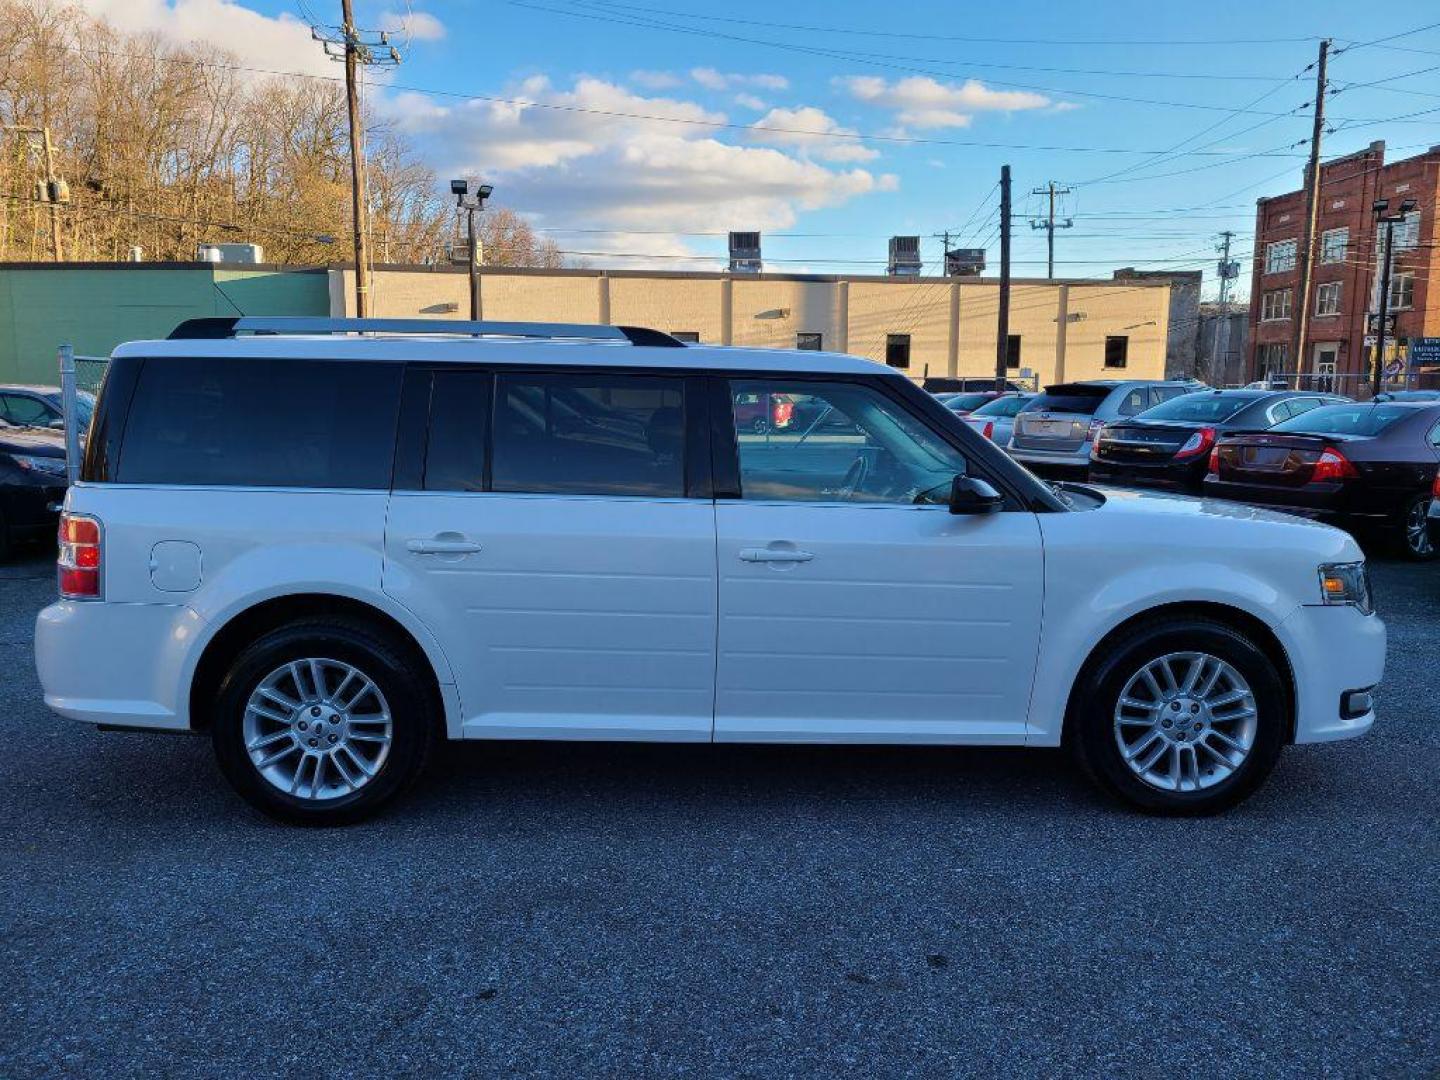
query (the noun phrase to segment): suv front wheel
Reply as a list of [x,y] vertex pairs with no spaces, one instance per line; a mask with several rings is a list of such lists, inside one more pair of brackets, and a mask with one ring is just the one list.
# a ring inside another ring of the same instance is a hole
[[298,621],[266,633],[241,652],[220,685],[212,725],[212,739],[220,769],[239,794],[267,815],[292,823],[326,825],[349,823],[370,815],[409,785],[424,767],[436,725],[432,695],[414,674],[406,652],[386,635],[363,623],[338,619]]
[[1250,639],[1227,625],[1202,618],[1179,618],[1143,624],[1112,645],[1083,675],[1073,694],[1068,740],[1083,769],[1105,789],[1145,811],[1175,815],[1203,815],[1229,809],[1252,793],[1273,769],[1285,737],[1287,698],[1282,680],[1270,658]]

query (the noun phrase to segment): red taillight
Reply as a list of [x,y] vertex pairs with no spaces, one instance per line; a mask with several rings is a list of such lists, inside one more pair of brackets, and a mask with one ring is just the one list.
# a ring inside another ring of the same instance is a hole
[[1098,444],[1099,438],[1105,426],[1104,422],[1097,419],[1090,421],[1090,426],[1088,436],[1092,444]]
[[1208,462],[1207,470],[1210,475],[1218,476],[1220,471],[1219,460],[1219,452],[1218,447],[1212,449]]
[[1214,446],[1216,439],[1216,432],[1214,428],[1203,427],[1191,435],[1175,454],[1176,459],[1184,459],[1193,458],[1207,452]]
[[1313,469],[1310,482],[1339,481],[1358,477],[1359,473],[1343,454],[1332,448],[1327,448],[1322,452]]
[[987,421],[983,427],[982,432],[983,437],[989,440],[993,440],[994,426],[994,420],[990,421]]
[[66,513],[61,516],[59,527],[58,581],[60,596],[67,598],[96,598],[100,596],[100,579],[102,564],[101,529],[99,521],[90,517]]
[[1438,470],[1432,484],[1431,494],[1433,498],[1440,499],[1440,470]]

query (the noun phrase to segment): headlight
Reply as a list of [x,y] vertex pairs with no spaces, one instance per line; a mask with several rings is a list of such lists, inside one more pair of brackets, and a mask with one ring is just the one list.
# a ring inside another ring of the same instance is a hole
[[1327,605],[1353,605],[1365,615],[1374,612],[1367,569],[1364,562],[1324,564],[1318,568],[1318,572],[1322,602]]
[[41,457],[35,457],[24,455],[12,455],[12,459],[19,468],[28,472],[57,476],[64,476],[66,472],[66,462],[64,458]]

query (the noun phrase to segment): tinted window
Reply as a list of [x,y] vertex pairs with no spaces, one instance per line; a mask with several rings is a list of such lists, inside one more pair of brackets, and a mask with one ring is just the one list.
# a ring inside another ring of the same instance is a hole
[[758,435],[736,420],[742,498],[764,500],[916,504],[947,502],[953,476],[967,471],[963,455],[909,412],[873,388],[849,383],[792,382],[774,381],[732,381],[732,392],[738,414],[741,402],[754,395],[785,398],[803,421]]
[[1288,401],[1290,416],[1299,416],[1314,409],[1321,407],[1324,403],[1320,399],[1312,398],[1296,398]]
[[430,399],[430,421],[425,463],[424,486],[427,490],[485,491],[484,466],[486,434],[489,423],[491,376],[488,372],[466,371],[442,371],[434,373]]
[[44,426],[59,418],[59,410],[50,406],[42,400],[25,395],[11,394],[0,395],[0,417],[12,424],[19,425]]
[[1131,416],[1146,410],[1149,406],[1149,397],[1145,388],[1137,388],[1124,393],[1117,410],[1120,416]]
[[669,497],[684,496],[684,445],[683,382],[680,378],[587,374],[504,374],[497,376],[492,473],[493,491]]
[[212,359],[164,357],[144,360],[125,423],[116,481],[126,483],[389,489],[402,366],[398,365],[242,357]]
[[1155,419],[1209,423],[1227,420],[1251,402],[1253,398],[1224,396],[1200,393],[1196,394],[1185,394],[1155,406],[1145,413],[1145,419]]
[[1317,434],[1346,434],[1366,436],[1376,435],[1396,421],[1408,415],[1414,415],[1414,409],[1401,405],[1377,405],[1356,403],[1321,407],[1291,418],[1275,426],[1273,430]]
[[976,408],[990,400],[990,395],[985,393],[977,393],[973,394],[959,394],[948,397],[944,404],[953,411],[968,411]]
[[1087,415],[1094,414],[1111,391],[1109,387],[1097,387],[1093,388],[1060,386],[1050,388],[1040,394],[1023,411],[1046,411],[1075,413]]
[[1033,397],[1025,396],[1008,396],[995,399],[976,409],[972,415],[980,415],[998,417],[1013,417],[1033,401]]
[[1184,386],[1163,386],[1161,387],[1152,387],[1150,392],[1153,400],[1157,403],[1163,403],[1193,392]]

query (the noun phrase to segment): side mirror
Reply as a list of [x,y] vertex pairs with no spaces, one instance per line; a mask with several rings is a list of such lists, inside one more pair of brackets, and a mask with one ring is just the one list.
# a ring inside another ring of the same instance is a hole
[[964,475],[956,475],[952,482],[948,506],[951,514],[964,515],[987,514],[997,512],[1003,507],[1004,497],[984,480]]

